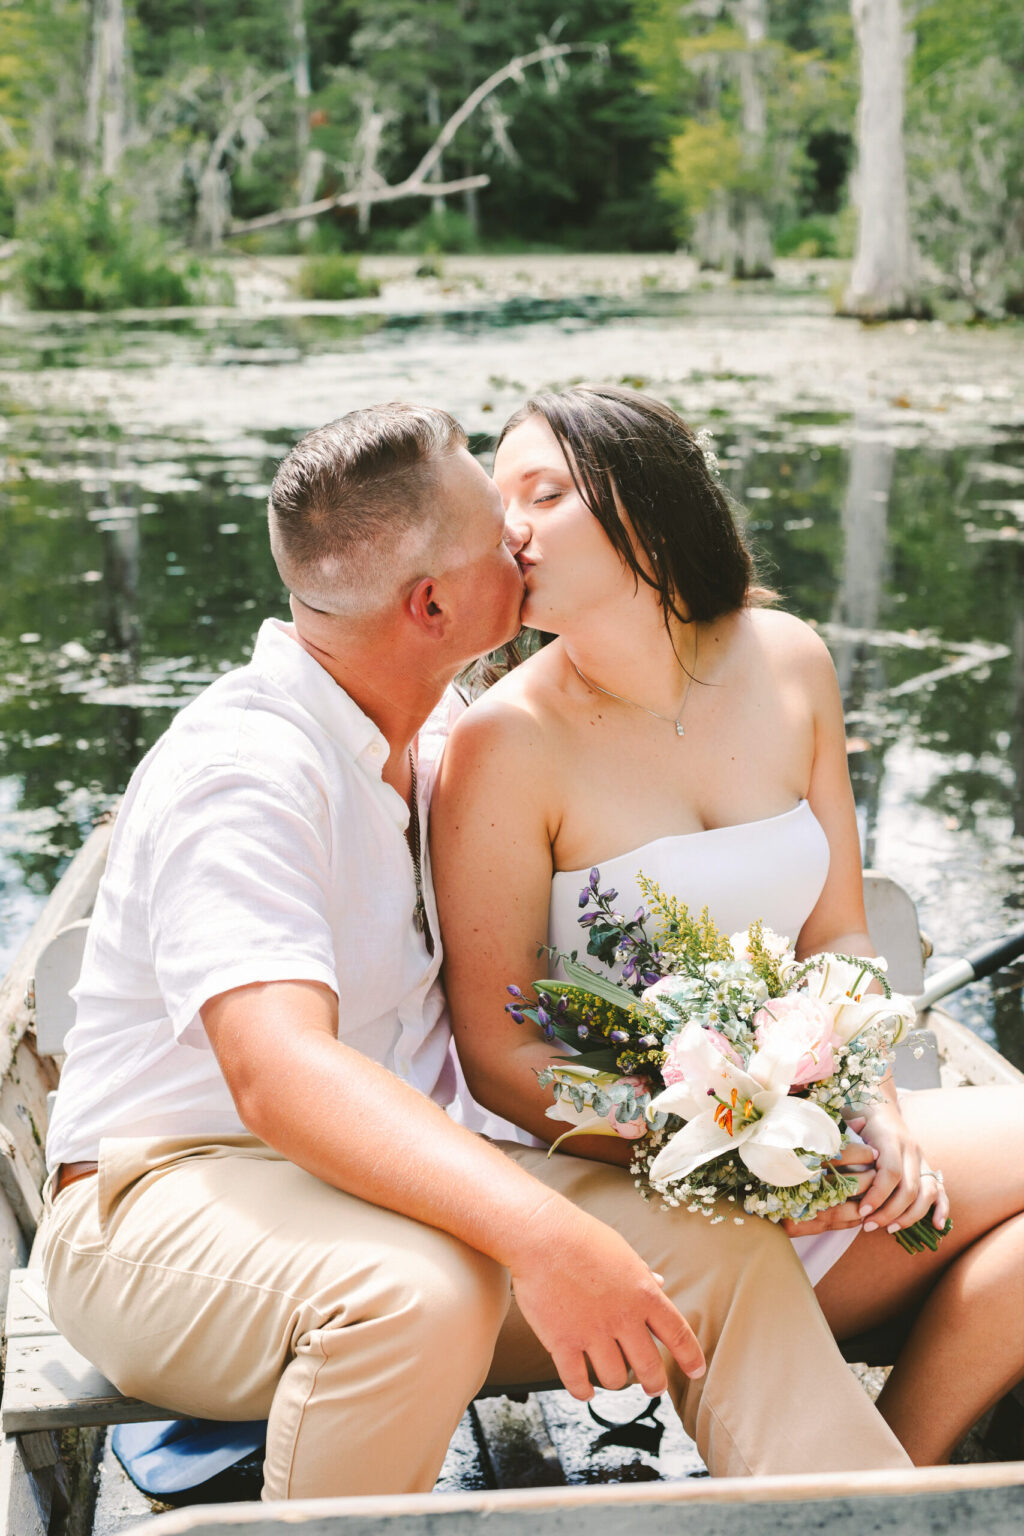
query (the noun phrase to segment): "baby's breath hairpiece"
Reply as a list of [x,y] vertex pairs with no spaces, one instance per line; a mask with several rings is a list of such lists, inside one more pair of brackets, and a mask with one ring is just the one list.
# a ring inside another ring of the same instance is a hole
[[713,446],[714,433],[708,428],[702,428],[695,436],[695,440],[704,458],[709,474],[716,480],[721,480],[721,474],[719,460]]

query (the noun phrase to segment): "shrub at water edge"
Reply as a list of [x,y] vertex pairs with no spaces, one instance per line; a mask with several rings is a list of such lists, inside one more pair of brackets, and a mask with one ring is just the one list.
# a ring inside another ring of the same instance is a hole
[[110,183],[99,183],[84,195],[69,186],[29,213],[21,223],[14,277],[29,307],[40,310],[111,310],[121,308],[189,305],[230,297],[221,284],[219,290],[196,257],[176,258],[157,229],[136,221],[129,203],[119,199]]
[[303,263],[297,276],[297,288],[302,297],[311,300],[329,301],[378,296],[381,285],[374,279],[365,278],[360,275],[358,258],[340,253],[331,253],[310,258]]

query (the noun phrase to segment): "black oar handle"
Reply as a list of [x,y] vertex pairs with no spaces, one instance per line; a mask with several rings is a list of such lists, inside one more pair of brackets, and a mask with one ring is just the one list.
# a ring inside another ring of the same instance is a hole
[[920,996],[914,1000],[920,1014],[945,996],[972,982],[989,976],[1024,953],[1024,926],[1013,931],[994,944],[983,946],[964,958],[953,962],[931,977]]
[[974,973],[975,979],[987,977],[1010,963],[1024,953],[1024,925],[1004,937],[993,945],[983,947],[973,952],[966,957]]

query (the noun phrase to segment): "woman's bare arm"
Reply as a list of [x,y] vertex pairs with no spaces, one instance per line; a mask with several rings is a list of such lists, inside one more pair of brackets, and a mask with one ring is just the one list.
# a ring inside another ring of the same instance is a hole
[[[520,986],[529,996],[533,980],[548,973],[550,960],[540,947],[546,943],[552,871],[551,845],[557,829],[561,788],[555,742],[556,722],[543,720],[523,704],[487,696],[460,719],[447,746],[431,810],[431,854],[445,950],[445,980],[456,1043],[470,1090],[482,1105],[550,1143],[560,1128],[544,1114],[553,1102],[550,1090],[538,1087],[536,1075],[561,1049],[548,1044],[530,1023],[519,1025],[506,1012],[509,982]],[[628,1163],[629,1144],[609,1137],[578,1137],[566,1147],[584,1156]]]
[[874,952],[868,933],[864,902],[859,834],[847,758],[845,725],[839,689],[833,663],[821,639],[802,626],[802,639],[794,655],[814,715],[814,748],[807,799],[828,840],[830,857],[829,871],[821,896],[804,924],[798,939],[797,950],[800,957],[826,950],[871,956]]

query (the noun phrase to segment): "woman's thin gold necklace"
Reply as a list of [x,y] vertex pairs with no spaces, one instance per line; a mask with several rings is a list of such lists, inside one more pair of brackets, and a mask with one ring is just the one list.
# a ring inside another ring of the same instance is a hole
[[603,687],[587,677],[570,657],[570,661],[579,677],[590,688],[629,706],[640,709],[657,719],[673,724],[678,737],[682,738],[686,734],[681,721],[689,698],[697,665],[699,632],[695,630],[695,644],[693,669],[688,676],[688,681],[680,708],[675,717],[667,716],[646,706],[639,702],[625,697]]

